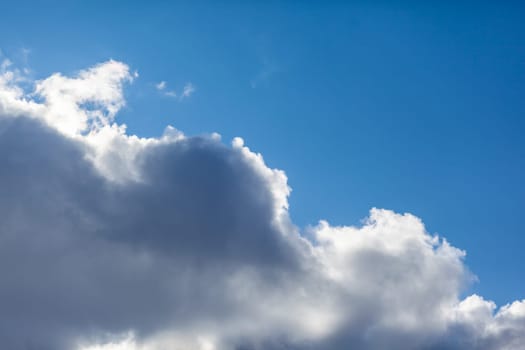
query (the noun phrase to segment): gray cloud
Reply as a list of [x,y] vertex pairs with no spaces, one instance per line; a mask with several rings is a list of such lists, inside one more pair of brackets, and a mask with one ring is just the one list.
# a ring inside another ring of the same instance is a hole
[[[123,126],[111,123],[114,115],[122,104],[121,82],[130,80],[126,65],[114,61],[97,66],[73,78],[54,75],[53,84],[42,80],[37,86],[46,86],[46,96],[53,96],[53,103],[38,102],[21,92],[7,75],[0,77],[0,272],[0,340],[3,348],[14,350],[48,350],[271,349],[519,349],[525,347],[525,300],[499,308],[477,295],[459,299],[472,277],[463,263],[464,253],[439,237],[429,235],[418,217],[374,208],[362,227],[334,227],[323,221],[303,233],[289,219],[287,199],[290,191],[283,171],[267,168],[261,156],[249,150],[239,138],[229,148],[216,137],[187,137],[171,128],[159,139],[142,139],[127,135]],[[67,105],[74,128],[62,127],[63,114],[54,114],[62,104],[57,96],[62,80],[68,83]],[[84,92],[101,83],[108,91],[108,96]],[[99,108],[84,112],[80,106],[86,101]],[[96,116],[93,123],[81,126],[90,115]]]
[[216,141],[202,138],[193,138],[145,150],[143,159],[147,182],[115,185],[103,178],[83,156],[82,146],[63,137],[39,122],[25,118],[0,119],[0,154],[5,163],[0,173],[3,220],[1,226],[1,253],[4,301],[2,319],[8,322],[0,330],[5,345],[12,349],[38,347],[58,348],[69,346],[70,339],[100,332],[123,332],[129,329],[148,333],[168,323],[190,323],[200,316],[218,319],[239,307],[229,294],[229,276],[251,269],[261,280],[270,279],[277,281],[300,269],[297,248],[281,234],[272,222],[273,202],[265,183],[237,153]]

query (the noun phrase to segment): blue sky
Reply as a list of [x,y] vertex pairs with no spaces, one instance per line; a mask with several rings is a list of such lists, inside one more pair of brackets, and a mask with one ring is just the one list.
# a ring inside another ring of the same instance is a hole
[[[322,218],[335,225],[358,224],[372,206],[411,213],[422,218],[430,232],[445,236],[452,244],[467,251],[467,264],[480,280],[469,289],[502,304],[525,296],[523,247],[525,242],[522,220],[525,204],[525,21],[525,7],[519,2],[418,2],[235,2],[154,2],[150,3],[85,1],[47,2],[10,1],[2,4],[0,19],[0,50],[17,65],[29,67],[34,78],[42,78],[57,70],[68,74],[111,58],[125,62],[141,76],[126,88],[127,107],[117,118],[128,125],[130,132],[141,136],[159,136],[168,123],[190,135],[219,132],[225,142],[241,135],[251,149],[263,154],[269,166],[286,170],[293,192],[290,198],[291,216],[298,226],[314,225]],[[164,95],[154,86],[162,81],[179,93],[190,81],[197,89],[189,98],[179,100]]]

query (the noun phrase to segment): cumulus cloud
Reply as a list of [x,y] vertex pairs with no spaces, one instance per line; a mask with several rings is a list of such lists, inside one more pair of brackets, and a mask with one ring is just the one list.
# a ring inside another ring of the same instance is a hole
[[20,87],[18,74],[6,63],[0,73],[0,208],[3,218],[0,222],[0,336],[2,347],[13,350],[40,349],[44,350],[275,349],[520,349],[525,347],[525,301],[517,301],[499,308],[492,302],[476,295],[460,299],[473,277],[464,264],[465,253],[438,236],[430,235],[417,216],[373,208],[361,226],[333,226],[324,220],[304,231],[294,226],[288,212],[289,187],[284,171],[267,167],[262,156],[250,150],[239,137],[228,147],[216,135],[189,137],[169,126],[160,138],[143,138],[127,134],[125,125],[116,123],[115,115],[125,105],[123,86],[135,79],[126,64],[110,60],[69,77],[58,73],[34,83],[31,92]]

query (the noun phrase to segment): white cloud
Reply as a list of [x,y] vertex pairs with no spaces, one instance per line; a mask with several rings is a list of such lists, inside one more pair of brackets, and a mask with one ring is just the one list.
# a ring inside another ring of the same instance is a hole
[[66,77],[58,73],[36,83],[35,94],[45,100],[45,121],[69,135],[74,135],[79,133],[93,131],[112,124],[114,116],[125,104],[122,92],[122,84],[133,80],[128,66],[120,62],[114,61],[110,61],[80,72],[73,78]]
[[373,208],[363,226],[333,226],[324,221],[304,232],[293,225],[287,209],[290,191],[284,171],[267,167],[262,156],[250,150],[241,138],[234,138],[231,148],[221,143],[220,136],[188,137],[170,126],[160,138],[143,138],[127,134],[125,125],[118,124],[114,116],[125,104],[123,86],[133,80],[127,65],[110,60],[69,78],[59,73],[34,83],[34,90],[28,93],[19,85],[19,74],[7,62],[0,73],[0,210],[4,219],[0,222],[0,310],[0,336],[4,347],[14,350],[27,349],[28,345],[44,350],[275,349],[522,349],[525,345],[525,301],[516,301],[500,308],[479,296],[459,298],[472,278],[464,264],[465,253],[439,237],[427,234],[422,220],[412,215]]

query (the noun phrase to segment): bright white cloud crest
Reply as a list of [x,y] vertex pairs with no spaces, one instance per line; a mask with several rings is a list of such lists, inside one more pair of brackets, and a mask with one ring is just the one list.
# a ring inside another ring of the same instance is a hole
[[[34,83],[33,91],[27,93],[21,86],[24,77],[5,60],[0,70],[0,155],[2,160],[0,204],[4,219],[0,226],[0,272],[5,279],[0,287],[0,336],[4,348],[57,350],[272,349],[525,349],[525,301],[517,301],[497,309],[494,303],[476,295],[459,299],[472,277],[463,263],[465,253],[441,238],[428,234],[421,220],[412,215],[374,208],[362,226],[335,227],[324,221],[304,232],[294,226],[288,215],[289,188],[285,172],[267,167],[261,155],[251,151],[239,137],[228,147],[217,137],[187,137],[170,126],[160,138],[144,138],[126,134],[126,126],[115,122],[115,116],[125,104],[123,86],[135,78],[125,63],[108,61],[69,77],[57,73]],[[182,94],[191,95],[191,85]]]

